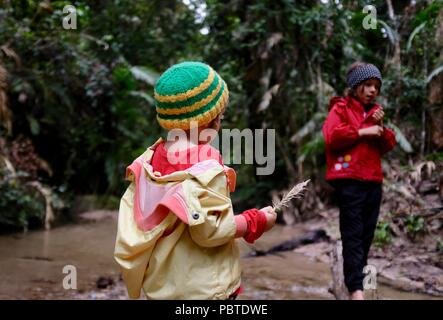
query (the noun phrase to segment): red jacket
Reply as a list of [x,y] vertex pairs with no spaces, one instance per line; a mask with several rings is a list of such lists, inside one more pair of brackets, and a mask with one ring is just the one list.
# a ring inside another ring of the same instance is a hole
[[345,98],[339,97],[331,98],[329,106],[329,112],[322,129],[325,140],[327,165],[326,180],[343,179],[351,179],[381,182],[383,181],[383,174],[381,166],[381,155],[393,149],[396,143],[395,136],[392,130],[385,128],[381,137],[360,137],[358,133],[359,129],[372,126],[378,124],[373,120],[372,115],[381,105],[376,104],[366,113],[362,104],[357,100],[349,96]]

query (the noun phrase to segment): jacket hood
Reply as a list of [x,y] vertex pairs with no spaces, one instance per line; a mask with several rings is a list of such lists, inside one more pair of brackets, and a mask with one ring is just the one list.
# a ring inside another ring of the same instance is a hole
[[154,145],[150,147],[127,168],[126,175],[126,179],[135,183],[134,211],[134,217],[140,230],[146,231],[151,229],[156,226],[165,218],[169,211],[171,211],[186,224],[190,224],[189,213],[185,204],[185,198],[183,184],[187,179],[194,179],[204,186],[222,172],[226,174],[230,191],[234,192],[236,176],[234,170],[228,167],[220,165],[217,161],[212,159],[199,162],[187,169],[182,171],[178,171],[162,176],[155,173],[151,164],[151,160],[156,148],[162,141],[160,138]]
[[[333,107],[335,105],[338,103],[345,105],[348,105],[353,108],[358,108],[364,111],[364,108],[362,104],[356,99],[350,96],[345,97],[335,96],[330,99],[330,101],[328,107],[328,111],[330,111]],[[371,104],[371,108],[368,113],[368,117],[369,116],[375,112],[378,107],[380,107],[380,105],[375,102]]]
[[328,107],[328,111],[330,111],[335,104],[340,102],[344,104],[346,104],[346,99],[344,97],[338,96],[333,96],[335,97],[331,97],[329,103]]

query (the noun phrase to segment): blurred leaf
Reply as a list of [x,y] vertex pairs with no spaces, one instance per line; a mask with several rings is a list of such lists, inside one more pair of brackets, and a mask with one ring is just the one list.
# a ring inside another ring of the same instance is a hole
[[426,26],[426,22],[424,22],[417,27],[416,27],[410,35],[407,43],[406,50],[408,52],[409,52],[412,44],[412,42],[415,36]]
[[401,149],[407,153],[412,153],[413,151],[413,149],[410,143],[406,138],[399,128],[391,122],[389,122],[385,125],[390,128],[394,131],[396,139],[396,140],[401,148]]
[[150,95],[144,92],[140,91],[130,91],[129,93],[130,95],[135,97],[139,97],[146,101],[147,102],[152,106],[156,105],[155,104],[155,101],[153,97]]
[[385,29],[387,34],[390,41],[393,45],[399,41],[399,37],[398,33],[387,24],[387,23],[380,19],[377,19],[377,23],[378,21]]
[[157,81],[160,76],[159,74],[146,67],[140,66],[134,66],[130,68],[130,69],[134,77],[138,80],[143,81],[147,84],[154,87]]
[[438,67],[431,72],[427,78],[426,77],[425,83],[428,84],[432,79],[443,71],[443,65],[442,65]]
[[318,131],[326,117],[326,113],[324,112],[318,112],[314,114],[314,115],[308,122],[293,135],[290,139],[291,143],[299,143],[302,139],[308,135]]
[[38,135],[40,131],[40,127],[38,122],[37,121],[34,117],[29,115],[27,118],[29,122],[31,133],[34,135]]
[[303,162],[309,157],[318,156],[316,155],[322,154],[324,153],[325,145],[325,143],[323,135],[321,131],[316,134],[314,138],[305,144],[301,147],[300,154],[297,160],[298,163]]

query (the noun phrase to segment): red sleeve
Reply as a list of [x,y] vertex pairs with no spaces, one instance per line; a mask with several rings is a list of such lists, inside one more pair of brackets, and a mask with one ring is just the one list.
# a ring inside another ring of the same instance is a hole
[[238,214],[237,216],[236,214],[234,218],[235,220],[237,230],[235,238],[243,237],[247,231],[248,226],[247,225],[247,221],[243,214]]
[[242,214],[235,216],[235,221],[237,225],[237,232],[236,237],[243,237],[248,243],[252,243],[260,237],[264,233],[266,226],[267,221],[265,213],[257,209],[252,209],[244,211]]
[[340,107],[334,106],[329,113],[324,124],[322,129],[325,140],[326,146],[332,150],[337,150],[349,147],[356,143],[359,137],[358,128],[354,127],[347,123],[345,118],[341,111]]
[[381,137],[380,138],[380,150],[381,154],[384,154],[392,150],[396,144],[396,140],[394,132],[391,129],[384,127],[383,133]]

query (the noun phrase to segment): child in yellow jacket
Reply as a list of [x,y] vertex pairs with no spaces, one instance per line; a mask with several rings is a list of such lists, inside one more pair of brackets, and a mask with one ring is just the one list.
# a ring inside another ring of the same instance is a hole
[[195,124],[198,133],[210,129],[214,134],[219,130],[223,114],[228,103],[228,88],[222,78],[208,65],[198,62],[185,62],[170,67],[159,79],[155,88],[157,119],[161,126],[180,137],[177,141],[164,141],[160,138],[154,145],[150,147],[127,168],[126,178],[131,182],[121,200],[114,256],[121,269],[130,298],[138,298],[142,289],[148,299],[224,299],[235,298],[240,291],[241,279],[240,257],[236,239],[242,237],[251,244],[275,224],[276,215],[271,207],[248,210],[235,216],[229,194],[235,189],[235,172],[230,168],[224,166],[219,152],[207,143],[192,139],[190,132]]

